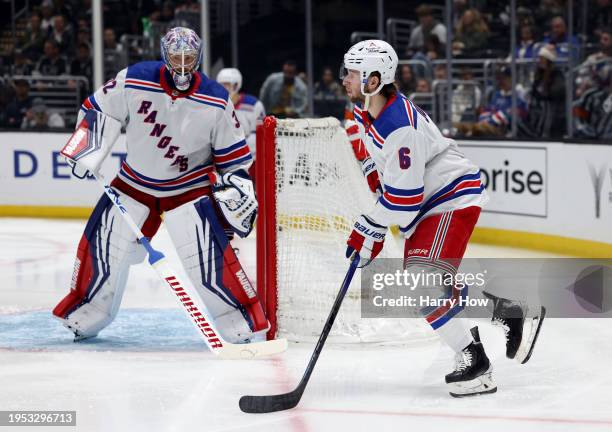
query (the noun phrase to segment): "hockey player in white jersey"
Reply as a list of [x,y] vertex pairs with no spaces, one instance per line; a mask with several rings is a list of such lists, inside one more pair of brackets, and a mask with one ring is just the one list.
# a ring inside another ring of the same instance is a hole
[[235,108],[238,119],[243,129],[246,139],[248,145],[252,155],[255,159],[256,145],[256,129],[258,125],[262,124],[265,114],[265,109],[262,103],[254,96],[240,91],[242,86],[243,81],[241,72],[235,68],[224,68],[219,71],[216,80],[225,87],[229,93]]
[[[202,57],[202,44],[194,30],[178,27],[170,30],[161,40],[162,61],[141,62],[125,68],[83,102],[77,125],[90,121],[103,113],[107,127],[114,127],[118,136],[121,122],[126,128],[127,155],[112,186],[121,196],[121,201],[146,237],[152,238],[160,226],[161,214],[187,274],[225,339],[235,343],[245,342],[266,331],[268,322],[253,287],[245,276],[224,232],[247,236],[252,227],[258,206],[248,172],[252,157],[228,93],[223,87],[197,70]],[[124,291],[130,265],[143,261],[145,253],[109,198],[104,194],[92,212],[78,248],[70,292],[52,311],[75,336],[75,340],[94,337],[115,318]],[[102,147],[87,155],[90,161],[70,160],[75,175],[83,177],[92,171],[95,175],[104,158],[111,150],[113,142],[103,142]]]
[[[347,258],[359,254],[361,267],[369,264],[382,250],[387,228],[397,224],[405,237],[404,266],[409,272],[454,275],[457,271],[482,207],[488,199],[481,181],[479,168],[463,156],[453,140],[445,138],[427,114],[398,91],[394,84],[398,58],[393,48],[382,40],[369,40],[356,43],[344,56],[343,84],[354,105],[355,124],[348,126],[347,131],[370,187],[379,196],[374,209],[358,218],[347,242]],[[452,319],[464,308],[458,303],[448,303],[420,311],[434,330],[456,353],[455,370],[446,376],[450,394],[456,397],[495,392],[497,388],[492,373],[492,367],[480,340],[477,327],[470,329],[465,319]],[[494,304],[493,323],[503,326],[506,337],[507,356],[524,364],[530,358],[545,312],[541,307],[533,317],[526,318],[527,305],[487,294]],[[436,289],[446,298],[457,299],[466,295],[466,290],[441,286],[427,286],[422,288]]]

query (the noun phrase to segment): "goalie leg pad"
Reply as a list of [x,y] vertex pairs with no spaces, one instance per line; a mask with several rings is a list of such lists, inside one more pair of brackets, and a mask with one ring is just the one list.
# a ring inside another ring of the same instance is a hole
[[249,280],[235,254],[220,222],[216,211],[209,197],[205,197],[199,200],[185,204],[173,210],[166,212],[165,222],[178,254],[191,281],[210,312],[223,336],[230,342],[239,342],[251,338],[253,334],[267,330],[269,325],[255,289]]
[[[107,196],[103,194],[90,217],[78,247],[70,292],[53,310],[53,314],[69,329],[74,332],[77,339],[92,337],[113,321],[119,308],[131,264],[142,262],[145,257],[146,252],[136,241],[135,237],[116,208]],[[149,209],[144,205],[122,193],[121,200],[139,226],[142,226],[149,215]]]

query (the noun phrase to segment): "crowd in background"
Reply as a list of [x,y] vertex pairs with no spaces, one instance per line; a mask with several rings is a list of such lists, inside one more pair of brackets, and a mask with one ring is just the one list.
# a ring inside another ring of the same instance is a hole
[[[501,23],[508,24],[510,11],[505,3],[482,0],[454,0],[452,41],[438,9],[426,4],[419,5],[412,17],[416,22],[405,47],[397,47],[400,59],[410,61],[398,67],[397,82],[399,90],[427,110],[434,99],[441,96],[435,90],[448,78],[444,61],[447,43],[455,59],[497,59],[491,87],[477,81],[468,61],[455,68],[451,116],[444,126],[445,133],[456,136],[508,136],[514,121],[520,137],[560,139],[566,134],[567,102],[571,102],[575,138],[612,138],[612,0],[594,0],[589,4],[588,27],[591,33],[568,37],[567,6],[563,0],[540,0],[527,7],[518,7],[517,45],[515,55],[519,62],[517,82],[512,86],[509,45],[493,29]],[[75,91],[81,99],[92,91],[91,0],[45,0],[31,8],[25,32],[20,37],[11,62],[4,65],[4,77],[9,76],[0,90],[0,125],[9,128],[63,128],[72,120],[46,106],[49,101],[32,94],[51,85],[36,77],[80,76],[81,80],[66,80],[66,87]],[[175,25],[178,15],[186,19],[199,16],[199,4],[196,0],[160,1],[139,1],[136,10],[125,11],[122,2],[105,2],[104,55],[105,80],[128,64],[134,46],[127,36],[132,35],[154,39],[153,30]],[[281,117],[303,117],[309,112],[307,81],[295,61],[287,60],[280,71],[270,74],[256,94],[262,101],[268,113]],[[342,119],[350,115],[351,108],[334,68],[323,67],[314,81],[312,112],[317,116],[332,116]],[[566,95],[568,78],[573,83],[573,95]],[[511,114],[513,93],[517,109],[516,116]]]

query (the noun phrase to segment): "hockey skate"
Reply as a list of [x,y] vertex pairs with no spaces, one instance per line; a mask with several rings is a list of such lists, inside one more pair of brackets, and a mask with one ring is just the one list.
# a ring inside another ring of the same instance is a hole
[[470,330],[475,341],[456,354],[455,361],[456,361],[455,370],[446,376],[445,379],[450,388],[449,392],[452,397],[464,397],[497,392],[497,387],[492,375],[493,369],[481,343],[477,326]]
[[534,316],[528,317],[527,314],[529,309],[526,303],[506,299],[484,292],[485,296],[493,301],[494,307],[492,321],[493,325],[501,327],[505,333],[506,343],[506,354],[507,358],[516,360],[523,365],[530,359],[545,316],[546,311],[544,307],[540,307],[539,313]]

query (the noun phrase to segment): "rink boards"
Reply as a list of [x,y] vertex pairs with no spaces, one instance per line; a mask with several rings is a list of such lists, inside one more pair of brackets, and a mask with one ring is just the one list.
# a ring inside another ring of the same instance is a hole
[[[483,211],[474,239],[483,242],[547,250],[579,256],[600,257],[612,257],[612,146],[548,142],[500,141],[461,141],[459,145],[466,155],[481,167],[482,178],[491,199]],[[87,217],[99,194],[91,181],[82,181],[71,177],[70,169],[58,152],[69,137],[69,133],[19,133],[3,132],[0,149],[0,216]],[[125,153],[125,136],[122,136],[104,165],[103,172],[106,176],[113,176],[118,170]]]

